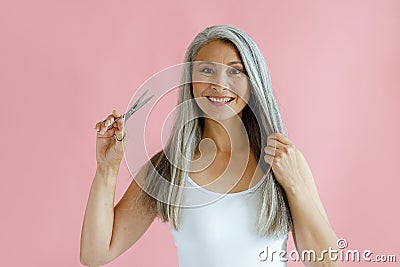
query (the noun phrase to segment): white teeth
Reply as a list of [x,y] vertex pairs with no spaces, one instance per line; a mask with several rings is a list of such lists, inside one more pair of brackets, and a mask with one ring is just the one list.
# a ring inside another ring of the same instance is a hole
[[207,98],[213,102],[216,102],[221,103],[230,101],[230,100],[234,98],[228,98],[230,97],[226,98],[219,98],[209,97]]

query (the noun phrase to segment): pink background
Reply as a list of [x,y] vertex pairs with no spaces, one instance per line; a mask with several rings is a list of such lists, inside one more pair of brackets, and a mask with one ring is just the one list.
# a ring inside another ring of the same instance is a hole
[[[139,1],[39,1],[1,1],[0,15],[1,165],[2,172],[1,201],[2,208],[1,235],[2,266],[79,266],[79,247],[81,227],[88,194],[95,170],[95,133],[91,128],[114,108],[124,111],[136,89],[151,75],[167,67],[181,62],[186,48],[197,33],[207,26],[217,24],[233,24],[245,30],[255,39],[265,56],[276,95],[291,139],[304,154],[312,170],[331,222],[339,236],[347,239],[350,249],[370,249],[376,254],[395,254],[400,257],[398,231],[399,172],[400,56],[400,0],[373,1],[263,1],[246,1],[240,4],[233,1]],[[155,221],[143,237],[126,252],[107,266],[177,266],[177,256],[168,225]],[[119,200],[130,182],[129,173],[123,161],[115,201]],[[361,263],[345,263],[340,266],[365,266]],[[293,242],[290,238],[288,248],[293,249]],[[291,262],[288,266],[302,266]]]

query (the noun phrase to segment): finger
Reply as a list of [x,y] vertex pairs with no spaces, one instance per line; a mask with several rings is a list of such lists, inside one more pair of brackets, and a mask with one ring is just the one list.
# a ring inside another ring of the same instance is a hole
[[123,118],[119,119],[116,123],[115,121],[114,126],[118,131],[122,131],[123,130],[125,126],[124,125],[124,119]]
[[281,143],[277,140],[270,137],[267,140],[267,147],[270,147],[276,149],[283,148],[281,147],[285,145]]
[[[114,127],[118,130],[123,130],[124,126],[124,118],[120,118],[122,119],[118,119],[117,121],[113,123],[113,127]],[[120,113],[115,110],[113,110],[113,114],[118,117],[121,117],[122,115]]]
[[105,124],[105,120],[103,121],[98,122],[97,126],[98,130],[97,133],[103,135],[107,130]]
[[126,133],[125,133],[122,131],[117,131],[114,133],[117,139],[120,140],[124,140],[125,142],[126,137]]
[[270,147],[276,150],[275,153],[276,156],[278,152],[281,151],[285,151],[287,149],[288,145],[280,143],[281,142],[275,141],[275,143],[271,145],[267,145],[267,147]]
[[267,146],[264,148],[265,154],[273,156],[275,156],[276,150],[276,148],[275,147]]
[[113,109],[112,112],[112,114],[110,116],[112,115],[113,116],[110,120],[109,118],[109,123],[107,123],[108,127],[107,125],[108,129],[109,129],[113,127],[117,129],[121,129],[123,128],[123,124],[124,122],[122,116],[117,110]]
[[270,134],[267,138],[267,139],[270,138],[278,141],[282,143],[287,145],[291,145],[292,143],[289,139],[279,132],[277,132]]
[[275,156],[268,155],[268,154],[264,156],[264,158],[265,162],[271,166],[273,165],[274,157]]
[[100,134],[102,134],[106,133],[109,129],[108,127],[110,119],[108,115],[108,117],[106,119],[101,122],[100,127]]
[[118,120],[118,121],[114,123],[115,132],[114,133],[119,140],[123,140],[125,136],[124,130],[123,127],[123,119],[122,119]]
[[104,125],[107,127],[113,124],[114,121],[116,117],[112,114],[110,114],[104,121]]
[[106,119],[102,121],[101,130],[100,128],[100,133],[104,133],[108,131],[112,126],[116,118],[120,116],[117,115],[120,113],[116,112],[113,112],[116,110],[113,110],[111,114],[106,117]]
[[121,115],[117,110],[113,109],[112,114],[117,117],[120,117]]
[[284,148],[284,147],[289,145],[290,144],[283,143],[282,140],[275,139],[271,134],[267,139],[267,146],[275,147],[276,149],[280,149]]
[[100,123],[100,129],[99,133],[102,134],[104,134],[105,133],[107,129],[106,130],[107,127],[105,125],[106,120],[105,120],[101,122]]
[[100,128],[101,122],[97,122],[95,128],[94,128],[96,131],[97,132],[101,131],[100,130]]

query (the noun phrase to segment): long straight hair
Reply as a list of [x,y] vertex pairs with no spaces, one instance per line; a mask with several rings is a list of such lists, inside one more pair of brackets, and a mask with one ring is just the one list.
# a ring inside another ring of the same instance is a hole
[[[257,233],[261,236],[273,236],[278,237],[286,234],[292,229],[293,225],[288,203],[285,192],[276,179],[270,167],[263,159],[263,149],[266,145],[267,136],[275,131],[286,135],[285,127],[274,95],[265,61],[258,47],[251,37],[242,30],[230,25],[209,26],[197,35],[187,49],[184,61],[188,63],[194,62],[199,49],[211,41],[218,40],[232,44],[238,51],[251,84],[250,88],[251,94],[248,105],[242,110],[242,120],[248,134],[249,142],[253,149],[256,159],[266,176],[261,185],[262,192],[258,207]],[[182,191],[195,150],[201,140],[201,136],[203,129],[203,117],[201,119],[199,107],[192,101],[194,97],[191,82],[192,64],[185,64],[189,66],[183,73],[181,87],[179,93],[177,114],[169,141],[163,150],[159,152],[150,159],[151,168],[148,168],[145,175],[144,188],[139,198],[146,209],[150,210],[156,213],[162,222],[170,222],[175,229],[179,231],[179,216],[181,209]],[[159,178],[160,176],[168,182],[169,186]],[[161,198],[168,201],[159,201]]]

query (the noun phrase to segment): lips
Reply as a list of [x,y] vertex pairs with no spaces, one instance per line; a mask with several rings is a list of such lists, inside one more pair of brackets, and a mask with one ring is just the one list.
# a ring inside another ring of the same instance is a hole
[[234,98],[235,97],[225,96],[207,96],[207,98],[210,102],[217,103],[227,103],[231,102]]

